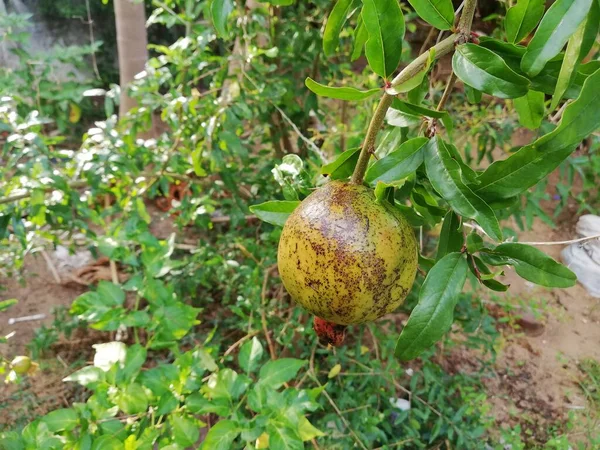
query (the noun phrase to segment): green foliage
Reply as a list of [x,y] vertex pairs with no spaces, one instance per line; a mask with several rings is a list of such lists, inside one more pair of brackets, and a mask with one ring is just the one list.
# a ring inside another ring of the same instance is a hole
[[454,8],[451,0],[427,0],[423,1],[415,0],[408,0],[411,5],[419,15],[421,17],[432,26],[441,30],[447,30],[452,28],[454,24]]
[[[493,357],[496,328],[477,298],[461,294],[467,277],[494,291],[506,291],[497,268],[511,264],[522,278],[547,287],[569,287],[576,281],[572,272],[533,247],[504,240],[500,221],[511,215],[525,228],[536,216],[553,223],[541,206],[549,173],[561,167],[559,212],[565,206],[574,177],[580,176],[586,188],[578,199],[581,209],[594,209],[593,188],[600,170],[599,140],[587,137],[600,126],[600,68],[596,60],[580,64],[594,44],[598,7],[589,0],[559,0],[543,15],[543,2],[520,1],[508,11],[505,21],[508,43],[491,36],[472,43],[467,29],[456,29],[452,1],[409,1],[416,11],[405,14],[397,0],[336,1],[271,1],[252,9],[231,1],[194,2],[170,0],[156,4],[148,23],[176,30],[174,42],[151,41],[152,58],[129,91],[140,105],[124,117],[114,117],[119,87],[108,89],[104,104],[106,118],[85,133],[76,151],[59,135],[79,113],[86,84],[50,84],[48,73],[30,64],[31,56],[20,51],[21,67],[6,76],[0,108],[1,154],[0,239],[3,275],[19,275],[25,256],[60,243],[74,251],[84,247],[119,264],[129,277],[123,285],[102,281],[74,301],[68,313],[58,311],[53,328],[41,328],[29,348],[37,358],[60,337],[81,326],[115,336],[95,345],[95,361],[64,378],[87,392],[85,399],[34,420],[19,433],[12,431],[0,435],[0,448],[248,448],[301,449],[314,438],[322,448],[427,448],[448,444],[454,448],[479,449],[494,426],[480,379],[488,374],[485,361],[472,373],[448,373],[436,363],[461,344]],[[300,202],[327,178],[348,180],[364,155],[379,158],[367,166],[365,182],[416,228],[431,229],[442,223],[438,242],[420,249],[420,273],[404,308],[411,313],[398,338],[396,320],[353,328],[348,344],[333,352],[318,345],[307,316],[284,294],[274,267],[279,229]],[[452,34],[412,62],[404,36],[416,17]],[[453,52],[453,70],[467,92],[445,92],[432,75],[440,57]],[[502,98],[514,103],[521,124],[538,132],[535,141],[520,148],[511,148],[517,117],[506,113]],[[43,61],[74,62],[95,49],[79,47],[44,56]],[[169,236],[158,234],[154,227],[157,216],[174,224]],[[445,337],[455,323],[466,335],[460,344]],[[351,65],[364,51],[368,65],[362,74]],[[583,139],[589,140],[589,155],[572,155]],[[159,116],[160,126],[152,139],[141,138]],[[17,363],[2,360],[1,373],[16,372]],[[555,125],[546,119],[563,107],[561,121]],[[166,199],[165,215],[157,211],[151,203]],[[29,87],[44,84],[41,97],[32,96]],[[518,45],[541,22],[528,46]],[[55,120],[59,134],[48,130],[47,116]],[[519,430],[506,432],[518,448]],[[554,445],[558,448],[569,440],[557,433]],[[25,17],[10,16],[16,27],[25,24]],[[509,154],[496,162],[498,146]],[[8,376],[10,382],[21,383],[25,376]],[[492,164],[485,170],[477,169],[485,158]],[[382,93],[380,105],[374,109],[373,98]],[[401,60],[408,64],[395,78]],[[255,224],[256,217],[276,227]],[[183,195],[168,197],[177,186]],[[444,351],[433,346],[443,339]],[[462,10],[472,12],[472,0]]]

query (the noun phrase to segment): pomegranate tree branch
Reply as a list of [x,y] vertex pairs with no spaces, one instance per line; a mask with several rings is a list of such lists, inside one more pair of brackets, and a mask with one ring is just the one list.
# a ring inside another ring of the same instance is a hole
[[[356,167],[350,181],[353,184],[362,184],[368,165],[371,154],[374,152],[377,134],[383,124],[387,111],[391,105],[394,97],[384,92],[369,124]],[[477,0],[466,0],[462,15],[461,15],[458,26],[454,33],[434,46],[435,57],[437,59],[453,51],[456,44],[467,42],[470,36],[471,27],[477,2]],[[409,80],[418,74],[427,64],[431,49],[421,54],[406,67],[392,80],[391,85],[396,86]]]

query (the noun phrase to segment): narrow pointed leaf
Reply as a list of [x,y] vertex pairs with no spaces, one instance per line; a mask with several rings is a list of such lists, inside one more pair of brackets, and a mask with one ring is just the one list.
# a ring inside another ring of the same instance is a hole
[[[480,40],[480,46],[491,50],[502,57],[512,70],[521,75],[524,75],[520,66],[521,60],[526,51],[526,47],[509,44],[492,38],[482,37]],[[531,83],[530,89],[552,95],[555,90],[562,63],[562,59],[560,55],[546,64],[543,70],[537,75],[530,79]],[[563,97],[572,99],[578,96],[587,77],[600,67],[600,61],[592,61],[581,66],[575,75],[572,84]]]
[[484,172],[479,177],[480,183],[475,189],[476,193],[487,200],[492,201],[514,197],[537,183],[555,169],[560,163],[566,159],[583,139],[600,127],[600,69],[587,79],[577,100],[572,103],[566,108],[560,123],[552,132],[540,138],[531,144],[524,147],[505,160],[495,162]]
[[566,288],[576,284],[577,278],[575,274],[565,266],[557,262],[542,251],[528,245],[517,243],[507,243],[497,246],[492,253],[506,259],[506,263],[512,265],[519,276],[536,284],[548,287]]
[[502,283],[494,279],[486,279],[485,280],[486,276],[493,275],[491,271],[479,257],[471,255],[467,260],[469,267],[474,275],[477,276],[477,272],[475,268],[479,271],[479,275],[481,279],[481,283],[489,289],[498,292],[504,292],[508,290],[509,286]]
[[524,39],[537,25],[544,14],[545,4],[545,0],[518,0],[515,6],[511,7],[507,12],[504,23],[507,39],[510,43],[517,43]]
[[451,0],[408,0],[419,16],[428,23],[439,30],[448,30],[452,28],[454,24],[454,8]]
[[398,84],[392,84],[392,86],[386,89],[386,93],[395,96],[401,93],[408,92],[417,87],[421,85],[431,66],[431,65],[435,59],[435,49],[431,48],[428,53],[428,58],[426,64],[416,74],[406,81],[402,83]]
[[346,21],[350,14],[360,3],[358,0],[338,0],[328,18],[323,35],[323,49],[326,56],[331,57],[335,52],[338,46],[340,33]]
[[305,81],[306,86],[314,93],[322,97],[353,101],[363,100],[381,91],[378,88],[362,91],[352,87],[332,87],[321,84],[308,77],[307,77]]
[[389,108],[387,112],[385,118],[387,123],[390,125],[403,128],[408,127],[419,125],[422,123],[422,118],[418,115],[407,113],[393,108]]
[[443,141],[436,136],[425,146],[425,165],[427,174],[433,187],[448,204],[460,215],[476,220],[489,236],[498,241],[502,240],[502,233],[497,219],[492,209],[463,182],[459,164],[452,158]]
[[594,45],[600,29],[600,1],[593,1],[592,5],[588,14],[586,21],[586,28],[584,32],[584,35],[579,58],[580,61],[587,56]]
[[464,236],[461,227],[460,219],[453,211],[449,211],[446,215],[443,222],[438,245],[438,248],[436,256],[436,261],[438,261],[448,254],[455,252],[460,252],[464,244]]
[[389,77],[397,68],[402,54],[402,43],[405,31],[404,19],[398,0],[363,0],[362,17],[369,37],[364,48],[369,65],[373,71],[383,78]]
[[585,18],[589,11],[593,0],[557,0],[548,10],[544,16],[533,38],[529,44],[521,62],[521,67],[524,72],[532,77],[540,73],[546,64],[550,60],[560,53],[570,37]]
[[321,174],[327,176],[333,180],[346,178],[350,177],[357,163],[360,151],[360,147],[348,150],[344,152],[332,162],[326,165],[321,168]]
[[450,133],[453,129],[453,123],[451,118],[447,111],[440,111],[422,106],[402,101],[396,98],[392,104],[392,108],[396,109],[402,112],[413,115],[421,115],[432,118],[440,119],[441,121]]
[[396,345],[395,354],[400,360],[405,361],[418,357],[420,353],[442,338],[444,334],[450,330],[453,320],[453,313],[459,296],[466,280],[468,266],[466,260],[466,255],[459,253],[450,253],[437,262],[429,272],[420,290],[418,304],[413,310],[406,325],[403,329]]
[[300,203],[299,201],[270,201],[261,204],[250,206],[250,211],[260,219],[268,223],[282,227],[289,216]]
[[422,137],[418,137],[404,142],[399,148],[383,158],[375,162],[368,170],[364,181],[373,186],[377,184],[377,182],[381,181],[390,185],[399,182],[416,171],[423,161],[423,148],[428,141],[428,139]]
[[518,115],[519,122],[522,126],[534,131],[539,128],[542,122],[545,112],[545,94],[534,90],[529,90],[525,96],[514,99],[513,103]]
[[529,80],[510,69],[504,60],[492,51],[480,46],[473,44],[466,44],[457,47],[452,60],[453,70],[461,81],[478,90],[502,98],[513,98],[520,97],[526,94],[529,86]]
[[232,11],[233,11],[234,5],[232,0],[213,0],[210,7],[210,10],[213,23],[218,36],[222,38],[227,38],[229,34],[227,21]]
[[587,18],[579,26],[569,40],[561,68],[550,108],[551,111],[555,109],[569,87],[577,70],[580,60],[580,56],[582,45],[587,23]]
[[361,14],[359,17],[353,36],[354,37],[353,48],[351,56],[351,60],[352,62],[358,59],[362,54],[365,44],[368,39],[368,32],[365,25]]

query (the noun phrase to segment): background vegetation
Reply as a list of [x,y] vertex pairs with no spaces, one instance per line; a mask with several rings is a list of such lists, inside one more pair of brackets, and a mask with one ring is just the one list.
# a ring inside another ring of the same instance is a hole
[[[150,56],[144,72],[127,89],[139,106],[117,118],[120,94],[115,67],[116,40],[111,2],[89,1],[97,40],[84,45],[33,55],[27,46],[29,17],[12,13],[0,18],[0,39],[20,60],[16,69],[0,68],[0,271],[4,278],[28,280],[26,261],[61,245],[74,252],[84,249],[110,261],[108,279],[97,280],[65,310],[55,311],[56,321],[40,329],[19,361],[6,336],[0,371],[12,392],[6,410],[14,408],[14,397],[26,405],[23,392],[53,370],[49,362],[63,340],[82,335],[78,356],[68,360],[68,402],[39,417],[24,413],[0,432],[0,448],[15,449],[232,449],[536,448],[597,448],[600,444],[597,417],[599,366],[592,358],[581,363],[580,384],[589,406],[539,427],[531,422],[499,424],[486,387],[497,377],[496,360],[513,325],[508,305],[481,287],[505,292],[501,271],[510,263],[524,279],[549,287],[572,286],[572,274],[539,251],[496,246],[540,220],[554,226],[562,211],[598,213],[599,141],[593,133],[598,126],[598,1],[559,1],[547,13],[549,28],[560,6],[584,12],[580,21],[570,18],[570,33],[537,74],[522,67],[526,46],[538,33],[545,2],[480,2],[474,29],[489,36],[465,34],[454,25],[454,8],[440,20],[413,8],[429,2],[290,1],[250,2],[170,0],[146,2]],[[371,149],[378,159],[370,167],[365,180],[406,214],[421,241],[420,275],[402,310],[371,324],[352,327],[344,346],[335,350],[320,345],[312,329],[312,318],[289,298],[279,280],[275,258],[281,224],[296,204],[328,179],[350,177],[383,88],[390,88],[398,66],[407,67],[420,53],[425,55],[417,73],[394,86],[401,92]],[[425,274],[447,255],[465,262],[464,280],[448,303],[450,320],[412,362],[399,361],[395,345],[418,301]],[[427,161],[407,161],[406,150],[417,142],[410,156],[434,141],[457,166],[452,190],[475,191],[490,163],[542,147],[548,154],[535,159],[537,165],[503,193],[494,190],[471,216],[444,194]],[[397,54],[380,69],[368,45],[363,5],[385,6],[396,5],[405,21],[406,34],[394,23]],[[50,20],[88,15],[81,2],[40,3],[38,12]],[[70,73],[56,77],[56,62],[78,69],[89,77],[83,80]],[[523,127],[533,129],[530,140],[515,148],[512,137]],[[438,42],[448,54],[461,44],[452,61],[426,49]],[[485,73],[477,80],[459,65],[472,65]],[[3,294],[0,311],[10,311],[16,302]],[[506,10],[526,23],[516,31]],[[92,54],[100,75],[92,73]]]

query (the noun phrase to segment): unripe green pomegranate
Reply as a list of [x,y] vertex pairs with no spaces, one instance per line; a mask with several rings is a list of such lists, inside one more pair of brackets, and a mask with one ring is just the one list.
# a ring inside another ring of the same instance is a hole
[[23,375],[27,373],[31,368],[32,362],[30,358],[26,356],[16,356],[12,361],[10,365],[13,371],[19,375]]
[[289,217],[283,229],[278,250],[278,268],[284,285],[294,300],[314,315],[334,324],[347,325],[371,321],[393,311],[402,304],[413,284],[418,264],[417,243],[412,229],[404,217],[394,208],[385,202],[378,203],[372,190],[364,186],[333,181],[320,188],[307,197]]

